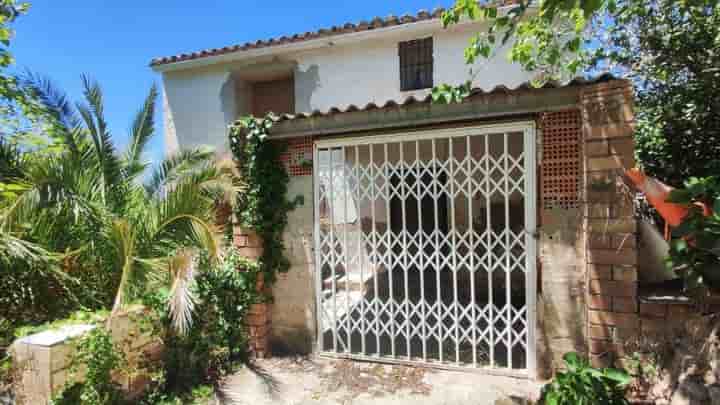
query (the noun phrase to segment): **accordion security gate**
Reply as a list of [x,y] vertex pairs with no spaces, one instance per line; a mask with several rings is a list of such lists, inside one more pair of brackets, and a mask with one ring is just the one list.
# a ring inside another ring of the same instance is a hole
[[314,149],[315,245],[319,353],[326,355],[380,361],[478,369],[519,375],[535,369],[535,200],[535,130],[532,122],[345,139],[316,141]]

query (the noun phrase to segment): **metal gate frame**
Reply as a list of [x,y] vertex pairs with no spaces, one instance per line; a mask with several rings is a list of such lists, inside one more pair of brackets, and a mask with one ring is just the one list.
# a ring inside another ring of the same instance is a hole
[[[531,378],[537,374],[537,344],[536,340],[537,318],[537,187],[537,167],[536,126],[535,121],[519,121],[507,123],[443,129],[424,130],[410,132],[353,137],[315,140],[313,144],[313,222],[315,295],[317,340],[315,350],[315,354],[321,357],[350,359],[393,364],[402,364],[452,370],[473,371],[495,375],[504,375]],[[320,270],[320,196],[318,174],[319,167],[318,149],[328,148],[417,141],[479,135],[484,135],[523,132],[523,139],[525,195],[524,201],[525,229],[525,283],[527,318],[526,369],[505,368],[465,365],[455,365],[432,361],[420,362],[416,360],[359,354],[323,351],[322,323],[323,317],[320,296],[322,289],[322,278]]]

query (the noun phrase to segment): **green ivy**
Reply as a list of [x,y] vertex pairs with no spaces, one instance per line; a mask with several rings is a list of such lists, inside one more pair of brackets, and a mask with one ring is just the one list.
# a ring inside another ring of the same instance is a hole
[[238,195],[236,215],[241,226],[254,230],[264,241],[264,252],[259,261],[260,268],[264,273],[268,283],[274,282],[278,272],[287,272],[291,264],[285,255],[283,235],[288,222],[288,213],[302,202],[301,196],[290,202],[287,198],[289,176],[279,158],[284,146],[268,140],[268,134],[273,122],[272,116],[268,115],[261,120],[251,116],[243,118],[230,127],[230,146],[241,174],[244,188]]
[[[71,377],[64,390],[52,401],[53,405],[79,404],[86,405],[111,405],[123,403],[122,393],[119,386],[112,380],[112,372],[124,364],[125,360],[124,355],[114,344],[110,332],[99,326],[87,334],[80,341],[71,368]],[[81,366],[85,368],[84,382],[77,382],[74,377],[79,372]]]
[[543,387],[541,399],[545,405],[591,405],[595,404],[616,405],[624,405],[629,403],[625,396],[625,389],[631,381],[630,376],[623,370],[610,368],[598,369],[591,367],[588,361],[577,354],[572,352],[564,355],[563,359],[568,370],[558,373],[552,381]]

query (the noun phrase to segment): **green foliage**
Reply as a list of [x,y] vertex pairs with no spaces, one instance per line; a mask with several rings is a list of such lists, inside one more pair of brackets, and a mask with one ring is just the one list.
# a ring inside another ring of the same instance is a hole
[[0,317],[0,392],[4,391],[6,387],[10,385],[12,381],[12,360],[7,350],[14,340],[13,329],[11,323],[6,319]]
[[53,148],[18,146],[7,146],[0,155],[0,167],[13,167],[13,175],[0,178],[0,188],[7,191],[0,196],[0,265],[5,276],[0,281],[0,288],[10,292],[0,314],[16,323],[39,323],[63,317],[78,309],[119,308],[141,297],[146,289],[169,286],[174,325],[182,331],[191,321],[191,297],[187,288],[194,274],[195,257],[202,251],[214,259],[220,255],[219,230],[214,226],[216,202],[235,191],[232,176],[214,165],[211,154],[205,151],[187,151],[162,163],[145,186],[141,181],[150,167],[143,154],[154,129],[154,108],[158,93],[153,87],[132,122],[127,151],[119,152],[113,142],[104,115],[104,96],[99,85],[87,77],[83,78],[84,102],[73,105],[61,91],[55,89],[46,81],[30,75],[23,84],[41,109],[43,119],[55,142]]
[[[510,44],[509,58],[512,62],[519,63],[524,69],[535,73],[534,83],[540,85],[550,80],[561,80],[578,75],[587,64],[591,55],[585,46],[593,41],[588,35],[603,16],[616,10],[619,2],[612,0],[582,0],[578,1],[548,0],[533,2],[529,0],[521,0],[510,6],[499,7],[497,2],[479,2],[471,0],[457,0],[452,8],[443,13],[442,22],[444,27],[459,23],[462,18],[485,21],[488,29],[472,36],[464,54],[466,63],[472,65],[480,58],[488,58],[495,55],[498,46]],[[435,90],[442,93],[452,92],[452,86],[445,88],[439,86]],[[441,101],[454,100],[454,97],[437,97]]]
[[647,173],[678,188],[690,177],[701,177],[720,174],[720,115],[717,109],[720,92],[720,3],[714,0],[698,0],[684,1],[658,0],[650,3],[635,1],[629,2],[616,17],[616,23],[608,30],[607,57],[625,69],[629,78],[636,83],[636,107],[638,119],[636,137],[636,152],[638,159]]
[[268,133],[273,123],[272,117],[268,116],[260,120],[250,116],[242,119],[230,127],[230,145],[236,161],[239,167],[244,188],[242,193],[238,194],[236,213],[241,225],[257,232],[264,242],[264,252],[259,262],[268,282],[273,283],[277,272],[286,272],[290,265],[284,253],[283,233],[287,225],[287,214],[303,201],[299,198],[292,202],[287,199],[289,177],[279,158],[282,151],[282,145],[267,140]]
[[[474,35],[465,52],[465,63],[472,64],[479,58],[492,57],[499,45],[509,45],[509,59],[533,74],[534,84],[539,85],[549,80],[567,79],[578,75],[607,70],[631,80],[635,84],[637,121],[636,148],[637,159],[647,173],[677,188],[690,176],[700,177],[720,174],[720,117],[717,101],[720,96],[720,3],[715,0],[582,0],[575,1],[549,0],[534,2],[523,0],[511,6],[499,7],[496,2],[481,3],[469,0],[457,0],[454,6],[443,14],[442,21],[445,26],[458,23],[461,18],[485,21],[488,28]],[[461,101],[468,93],[466,83],[459,86],[441,85],[433,90],[433,101],[446,103]]]
[[625,389],[630,382],[630,377],[625,371],[611,368],[599,369],[592,368],[587,360],[581,357],[576,353],[571,352],[564,355],[567,371],[558,372],[555,378],[543,388],[541,399],[545,405],[590,405],[597,404],[622,405],[630,403],[625,398]]
[[[165,315],[160,321],[165,350],[163,362],[165,372],[162,393],[170,393],[187,394],[188,388],[203,384],[214,383],[220,378],[235,370],[237,366],[246,360],[246,332],[243,320],[251,305],[260,301],[255,287],[259,271],[257,264],[241,257],[235,250],[231,249],[220,263],[215,264],[207,260],[201,260],[199,264],[200,274],[194,281],[192,289],[196,298],[195,312],[201,315],[196,320],[186,334],[181,335],[168,328],[169,317]],[[156,295],[148,297],[148,303],[156,308],[161,313],[167,313],[163,304],[166,300]]]
[[[103,328],[96,328],[81,338],[71,368],[71,377],[65,388],[53,401],[54,405],[76,404],[89,405],[112,405],[122,403],[122,395],[118,385],[112,379],[112,373],[122,365],[125,360],[122,351],[115,347],[109,332]],[[85,370],[83,382],[77,382],[74,377],[79,371],[81,366]]]
[[[702,293],[708,287],[720,288],[720,177],[716,176],[702,178],[691,177],[685,184],[684,188],[674,190],[669,197],[669,201],[690,206],[690,211],[688,215],[678,227],[674,228],[672,234],[674,238],[671,242],[670,255],[667,263],[682,276],[687,290]],[[708,216],[704,215],[703,210],[696,203],[703,203],[714,211]]]
[[205,405],[209,404],[215,392],[214,386],[208,385],[198,385],[200,386],[193,387],[191,391],[186,393],[167,393],[160,391],[155,392],[141,400],[139,404],[148,405]]

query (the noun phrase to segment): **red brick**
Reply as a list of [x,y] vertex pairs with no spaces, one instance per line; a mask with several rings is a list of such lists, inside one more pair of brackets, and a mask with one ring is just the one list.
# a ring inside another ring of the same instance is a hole
[[633,249],[590,249],[588,252],[588,262],[596,264],[623,265],[637,265],[637,251]]
[[587,201],[591,203],[612,203],[617,200],[618,196],[615,190],[602,191],[590,189],[588,189],[587,194]]
[[613,297],[612,302],[612,310],[616,312],[629,313],[636,313],[638,309],[638,305],[636,297],[627,298],[621,297]]
[[234,226],[233,231],[234,239],[236,247],[263,247],[262,239],[257,233],[251,230],[246,229],[239,226]]
[[586,155],[595,157],[600,156],[610,156],[609,142],[606,140],[598,140],[594,141],[587,142],[585,147]]
[[632,266],[613,265],[612,268],[612,279],[616,281],[620,281],[635,282],[637,281],[637,267]]
[[596,202],[592,202],[588,203],[587,217],[592,218],[609,218],[612,214],[611,210],[612,208],[612,202],[608,200],[609,201]]
[[677,319],[682,319],[686,318],[692,314],[693,314],[694,310],[692,306],[685,304],[668,304],[668,318]]
[[613,139],[609,141],[609,149],[611,153],[615,155],[619,155],[629,157],[633,157],[635,148],[635,143],[632,137],[628,137],[626,138],[621,138]]
[[602,325],[591,325],[588,330],[588,334],[590,338],[601,339],[612,339],[613,335],[612,329],[610,327]]
[[607,249],[612,247],[611,245],[612,241],[609,234],[599,233],[588,233],[588,245],[590,248]]
[[637,294],[637,284],[633,282],[601,280],[590,280],[589,285],[589,290],[590,294],[594,294],[619,297],[635,297]]
[[586,170],[590,171],[617,170],[626,168],[624,165],[623,159],[617,156],[610,156],[606,157],[591,157],[587,159]]
[[[586,170],[587,180],[587,187],[589,191],[606,192],[611,192],[615,193],[617,190],[617,186],[621,177],[621,172],[618,170],[611,170],[603,169],[594,171]],[[614,203],[616,200],[610,200],[606,203]],[[613,159],[611,156],[605,159]]]
[[606,340],[590,339],[589,342],[589,349],[591,354],[600,354],[610,352],[614,352],[614,345],[610,340]]
[[593,127],[586,126],[586,130],[585,131],[588,141],[593,140],[621,138],[626,138],[634,133],[634,123],[630,122],[620,123],[601,126]]
[[640,314],[643,316],[658,318],[665,318],[667,314],[667,304],[649,303],[640,303]]
[[608,296],[598,295],[589,295],[589,308],[597,310],[612,310],[612,298]]
[[666,329],[666,321],[662,319],[641,319],[641,330],[643,334],[647,334],[652,335],[656,334],[659,332],[664,332]]
[[588,317],[591,324],[613,326],[630,329],[638,327],[639,322],[637,314],[631,314],[617,313],[606,311],[589,310],[588,313]]
[[587,220],[587,228],[589,232],[602,233],[621,233],[625,234],[630,233],[635,233],[637,230],[637,221],[633,218],[592,218]]
[[613,337],[614,341],[623,342],[630,341],[638,337],[639,332],[639,328],[637,324],[630,327],[614,327],[614,335]]
[[582,99],[590,99],[610,96],[611,95],[621,95],[627,98],[631,98],[633,94],[631,85],[628,81],[619,79],[595,84],[591,86],[582,87]]
[[609,265],[605,265],[589,264],[588,269],[589,276],[592,281],[592,279],[611,280],[612,278],[612,272],[613,268]]
[[615,233],[611,235],[611,247],[617,249],[635,249],[637,246],[636,233]]
[[248,311],[248,314],[255,315],[265,315],[268,311],[269,309],[267,304],[265,303],[258,303],[260,304],[255,304],[251,305]]
[[269,317],[265,314],[248,314],[245,319],[245,323],[250,326],[262,326],[267,325],[269,321]]

